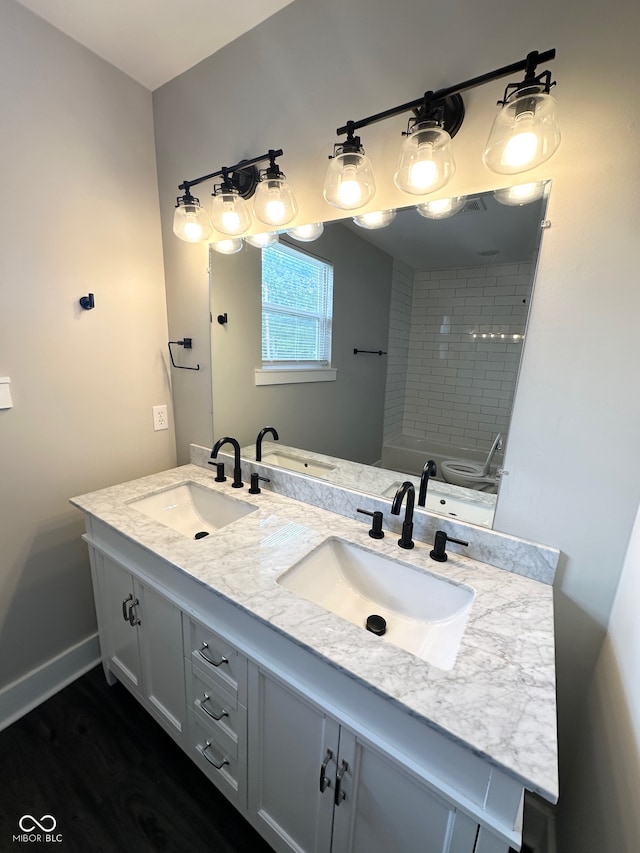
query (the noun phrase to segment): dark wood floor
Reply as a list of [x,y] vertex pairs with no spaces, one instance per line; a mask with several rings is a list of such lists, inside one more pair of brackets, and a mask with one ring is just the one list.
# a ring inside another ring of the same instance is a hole
[[[108,688],[101,667],[97,667],[0,734],[0,851],[60,849],[61,853],[244,853],[273,853],[270,848],[120,683]],[[61,844],[13,842],[14,835],[22,833],[17,822],[25,815],[52,815],[57,822],[55,833],[63,835]]]

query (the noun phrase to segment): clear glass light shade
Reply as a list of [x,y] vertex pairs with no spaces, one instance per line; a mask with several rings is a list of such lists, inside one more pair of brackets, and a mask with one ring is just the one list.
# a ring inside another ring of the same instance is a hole
[[363,228],[371,230],[387,227],[396,217],[396,211],[392,209],[367,213],[354,217],[354,223]]
[[243,237],[246,243],[257,248],[262,248],[279,243],[279,235],[275,232],[269,232]]
[[560,133],[557,108],[557,103],[551,95],[539,92],[523,92],[505,104],[495,118],[483,156],[484,164],[494,172],[502,174],[516,174],[535,167],[548,160],[557,149],[560,143]]
[[324,230],[324,224],[321,222],[300,226],[287,230],[288,235],[301,242],[311,242],[319,238],[322,234]]
[[454,197],[429,201],[416,207],[419,214],[426,218],[433,219],[443,219],[451,217],[460,211],[463,207],[467,197]]
[[215,251],[224,254],[234,254],[242,250],[243,246],[243,240],[240,238],[230,238],[219,241],[210,244]]
[[499,189],[494,191],[494,198],[503,205],[512,206],[522,206],[533,202],[539,199],[543,196],[545,187],[545,181],[517,185]]
[[173,231],[175,235],[186,242],[195,243],[205,241],[211,236],[212,228],[207,212],[201,206],[196,198],[191,201],[186,202],[181,199],[174,213]]
[[274,178],[266,176],[258,183],[254,203],[254,213],[259,220],[268,225],[277,226],[284,226],[291,222],[297,214],[298,209],[295,197],[288,183],[284,177]]
[[375,181],[370,160],[362,153],[353,152],[338,154],[330,160],[325,179],[323,194],[326,201],[331,205],[339,209],[352,210],[365,206],[373,197],[375,193]]
[[211,211],[211,219],[214,228],[221,233],[237,237],[247,231],[251,224],[251,215],[246,203],[236,190],[230,190],[222,189],[214,194]]
[[424,195],[435,191],[446,185],[452,178],[455,172],[455,161],[453,156],[450,134],[433,122],[423,122],[416,125],[403,142],[394,179],[396,186],[405,192],[417,195]]

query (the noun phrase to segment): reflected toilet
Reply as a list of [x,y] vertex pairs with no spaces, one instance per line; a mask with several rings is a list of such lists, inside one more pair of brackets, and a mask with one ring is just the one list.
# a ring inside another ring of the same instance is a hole
[[455,459],[443,460],[440,466],[440,473],[445,481],[452,484],[476,490],[494,493],[497,491],[497,476],[490,474],[491,463],[496,452],[502,449],[502,436],[499,432],[495,438],[488,455],[484,463],[477,463],[470,460],[461,460]]

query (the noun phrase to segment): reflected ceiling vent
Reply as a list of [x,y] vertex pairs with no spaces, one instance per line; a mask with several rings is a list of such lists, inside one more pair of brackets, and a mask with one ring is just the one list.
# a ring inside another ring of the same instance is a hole
[[459,211],[458,215],[482,213],[486,211],[486,204],[483,198],[477,197],[472,197],[467,200],[463,208]]

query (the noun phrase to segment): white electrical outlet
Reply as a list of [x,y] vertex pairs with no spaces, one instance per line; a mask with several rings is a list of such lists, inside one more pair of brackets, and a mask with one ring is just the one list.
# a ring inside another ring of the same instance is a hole
[[168,412],[167,405],[157,405],[152,407],[153,417],[153,425],[154,431],[165,430],[169,428],[168,419]]

